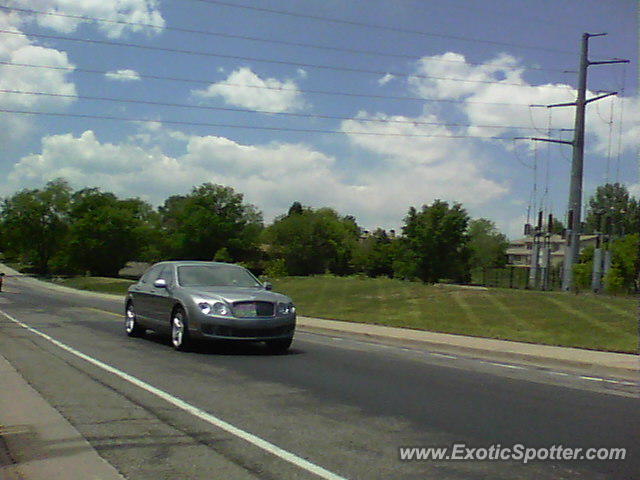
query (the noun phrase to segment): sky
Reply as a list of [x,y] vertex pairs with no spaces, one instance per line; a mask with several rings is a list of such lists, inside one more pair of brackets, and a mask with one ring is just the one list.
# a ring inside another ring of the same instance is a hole
[[285,212],[295,200],[312,207],[332,206],[342,215],[353,215],[364,229],[399,229],[410,206],[420,207],[437,199],[462,203],[472,217],[487,217],[512,239],[521,235],[524,223],[540,209],[564,219],[569,187],[571,146],[530,140],[531,136],[571,140],[575,108],[545,106],[575,101],[581,34],[608,32],[607,36],[590,38],[590,60],[630,59],[630,64],[589,66],[588,97],[615,90],[620,94],[587,105],[584,201],[603,183],[619,181],[640,197],[638,142],[640,135],[640,100],[638,96],[638,3],[634,0],[450,0],[446,2],[417,0],[0,0],[0,197],[28,188],[37,188],[61,176],[75,188],[98,187],[122,197],[139,197],[157,206],[171,195],[188,193],[192,187],[208,181],[232,187],[263,212],[266,223]]

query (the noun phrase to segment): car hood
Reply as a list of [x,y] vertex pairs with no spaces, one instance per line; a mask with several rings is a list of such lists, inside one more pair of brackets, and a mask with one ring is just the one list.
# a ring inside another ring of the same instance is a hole
[[183,287],[183,291],[195,297],[222,299],[227,302],[232,303],[240,301],[256,301],[279,302],[287,303],[292,301],[289,297],[278,293],[257,288],[247,287]]

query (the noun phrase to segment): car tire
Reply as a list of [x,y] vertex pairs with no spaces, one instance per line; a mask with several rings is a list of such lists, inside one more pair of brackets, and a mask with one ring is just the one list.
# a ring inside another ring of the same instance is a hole
[[293,340],[293,336],[285,339],[269,340],[265,342],[268,350],[272,353],[281,354],[285,353],[290,347]]
[[175,350],[180,351],[188,351],[191,346],[191,340],[189,332],[187,317],[185,311],[181,308],[176,308],[171,315],[171,341]]
[[125,331],[128,337],[138,337],[144,334],[146,329],[140,325],[137,321],[132,301],[126,305],[125,314]]

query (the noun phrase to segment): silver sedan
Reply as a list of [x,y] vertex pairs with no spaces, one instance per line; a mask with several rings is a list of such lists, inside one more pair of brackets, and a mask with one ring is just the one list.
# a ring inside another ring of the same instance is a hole
[[147,270],[137,283],[130,286],[125,301],[125,329],[128,336],[140,336],[148,329],[170,333],[173,346],[178,350],[187,350],[195,338],[243,341],[264,341],[273,352],[284,352],[291,346],[296,320],[296,309],[289,297],[271,291],[271,284],[263,284],[245,268],[237,265],[215,262],[188,261],[159,262]]

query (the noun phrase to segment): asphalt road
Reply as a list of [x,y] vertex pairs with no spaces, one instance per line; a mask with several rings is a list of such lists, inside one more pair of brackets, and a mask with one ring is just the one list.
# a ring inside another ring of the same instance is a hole
[[[260,345],[236,346],[203,345],[188,353],[174,352],[166,339],[149,332],[144,338],[130,339],[124,335],[120,302],[47,289],[15,278],[0,296],[0,311],[75,350],[124,373],[124,377],[87,361],[0,315],[0,351],[35,389],[79,431],[105,459],[130,480],[163,479],[267,479],[322,478],[303,466],[306,461],[338,477],[353,479],[637,479],[640,475],[640,401],[634,388],[604,387],[572,376],[554,376],[542,371],[502,368],[470,359],[456,360],[421,350],[374,344],[344,337],[298,332],[289,355],[270,355]],[[422,461],[400,462],[398,446],[447,446],[460,441],[472,447],[522,444],[528,447],[627,447],[625,461],[555,462]],[[279,455],[166,400],[176,399],[292,455]],[[128,375],[158,390],[151,390],[132,383]],[[65,455],[64,444],[51,449],[52,455]]]

